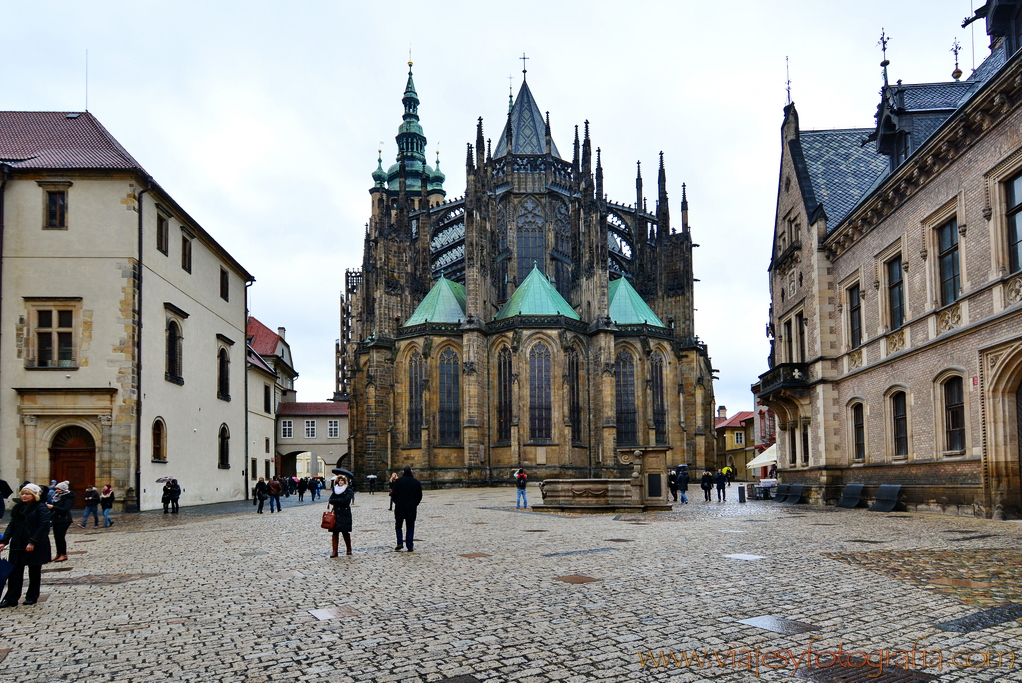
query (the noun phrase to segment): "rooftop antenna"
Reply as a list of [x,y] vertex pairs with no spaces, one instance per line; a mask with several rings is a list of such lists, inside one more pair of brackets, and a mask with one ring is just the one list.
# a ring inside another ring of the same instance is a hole
[[[971,26],[971,40],[972,44],[971,48],[972,54],[972,71],[975,72],[975,66],[976,68],[975,59],[975,26]],[[974,13],[973,7],[974,3],[970,0],[970,14]]]
[[882,46],[883,59],[880,64],[883,69],[883,75],[885,88],[889,85],[887,68],[890,63],[886,56],[886,50],[890,38],[886,36],[883,26],[880,40],[877,45]]
[[85,62],[85,111],[88,112],[88,49],[86,49]]
[[520,58],[523,62],[523,71],[522,69],[523,77],[523,81],[525,80],[527,72],[525,60],[529,59],[523,51],[523,54],[521,58]]
[[786,56],[786,82],[787,104],[790,105],[792,101],[791,98],[791,84],[789,62],[789,58],[790,57]]
[[962,49],[956,37],[950,51],[955,55],[955,68],[952,74],[952,76],[955,81],[959,81],[963,73],[959,66],[959,54]]

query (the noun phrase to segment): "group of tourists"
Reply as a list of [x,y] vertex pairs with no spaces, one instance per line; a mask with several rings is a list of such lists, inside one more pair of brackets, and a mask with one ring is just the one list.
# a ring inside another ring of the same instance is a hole
[[[699,481],[700,487],[704,493],[704,502],[710,502],[712,498],[712,491],[716,489],[718,502],[726,502],[726,489],[730,486],[733,473],[733,468],[725,467],[715,471],[709,469],[705,470]],[[691,479],[686,465],[679,465],[668,474],[668,485],[672,496],[672,500],[676,502],[680,499],[682,504],[688,504],[687,490]]]
[[[395,471],[389,481],[391,508],[394,512],[396,539],[395,551],[414,552],[414,532],[418,506],[422,499],[422,485],[414,476],[410,466],[405,466],[400,477]],[[327,502],[333,513],[333,522],[330,526],[324,522],[325,528],[332,533],[331,557],[337,557],[339,553],[339,540],[343,537],[347,556],[352,554],[351,537],[353,523],[351,507],[355,494],[352,484],[352,474],[344,470],[335,470],[336,477],[328,484],[331,494]]]
[[282,511],[281,502],[281,496],[297,495],[299,502],[303,502],[307,492],[310,496],[310,501],[315,501],[317,497],[322,497],[322,490],[328,485],[322,477],[313,477],[301,478],[276,475],[268,480],[264,477],[260,477],[254,487],[252,500],[258,514],[262,514],[267,499],[269,503],[270,513]]
[[[23,605],[34,605],[40,597],[42,564],[68,561],[66,534],[73,521],[74,494],[68,481],[58,482],[52,479],[49,486],[42,486],[29,482],[24,483],[10,512],[10,520],[0,540],[0,553],[6,549],[13,568],[7,579],[7,590],[0,603],[0,608],[17,606],[22,595],[25,570],[28,570],[29,582]],[[115,500],[115,493],[110,485],[106,485],[101,492],[92,486],[87,486],[84,495],[85,511],[80,527],[85,528],[91,515],[95,527],[99,527],[99,510],[103,515],[105,529],[115,523],[109,516]],[[13,495],[13,491],[7,483],[0,479],[0,519],[5,515],[4,500]],[[52,557],[49,535],[52,528],[55,553]]]

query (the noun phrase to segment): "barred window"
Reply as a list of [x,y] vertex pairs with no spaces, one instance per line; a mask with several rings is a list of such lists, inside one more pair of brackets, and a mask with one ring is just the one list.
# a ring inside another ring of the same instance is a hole
[[615,366],[616,380],[616,409],[617,441],[618,445],[633,445],[637,443],[635,379],[635,367],[633,357],[626,351],[622,351],[617,357]]
[[943,387],[944,393],[946,451],[965,451],[965,422],[963,381],[961,377],[952,377],[945,382]]
[[551,364],[551,353],[548,347],[542,343],[537,343],[532,347],[529,357],[529,379],[530,393],[529,416],[530,420],[529,431],[531,441],[551,440],[552,436]]
[[497,363],[497,442],[509,442],[511,438],[512,396],[512,358],[510,348],[505,345],[498,354]]
[[459,445],[461,437],[460,428],[460,364],[458,356],[451,348],[447,348],[439,356],[439,397],[440,401],[439,420],[439,445]]
[[[654,352],[650,359],[653,419],[656,443],[658,445],[668,445],[667,422],[667,413],[664,386],[664,358],[659,352]],[[743,436],[739,432],[736,436]]]
[[853,455],[853,459],[858,462],[865,461],[865,448],[864,407],[862,403],[856,403],[852,408],[852,419],[854,450]]
[[167,379],[181,384],[182,374],[182,337],[180,327],[176,321],[171,320],[167,326],[166,371]]
[[407,443],[416,446],[421,445],[421,438],[423,414],[423,385],[425,366],[424,359],[417,350],[411,355],[409,363],[409,383],[407,419],[408,423]]
[[572,441],[577,443],[582,441],[583,437],[582,424],[581,393],[582,381],[579,355],[576,349],[571,349],[568,354],[567,362],[568,374],[568,384],[567,388],[569,395],[569,419],[571,423],[571,429]]
[[218,446],[218,467],[222,469],[227,469],[230,467],[229,460],[229,441],[230,437],[229,430],[226,424],[222,424],[219,431]]

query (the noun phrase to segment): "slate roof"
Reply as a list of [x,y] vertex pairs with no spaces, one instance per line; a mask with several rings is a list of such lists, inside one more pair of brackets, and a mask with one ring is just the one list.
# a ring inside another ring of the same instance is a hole
[[26,112],[0,111],[0,161],[17,168],[52,169],[94,169],[133,170],[145,174],[145,170],[89,112]]
[[277,378],[277,373],[267,364],[260,354],[259,354],[253,349],[251,345],[246,345],[247,362],[251,365],[257,367],[272,376]]
[[[512,127],[512,153],[517,154],[546,154],[545,131],[546,127],[544,118],[526,82],[524,81],[510,112],[509,122]],[[493,157],[498,158],[507,155],[507,122],[497,142]],[[561,158],[556,145],[551,139],[551,149],[554,157]]]
[[622,277],[611,281],[609,285],[609,316],[615,324],[645,324],[666,327],[663,323],[635,290],[627,279]]
[[579,321],[580,317],[569,304],[553,286],[538,267],[534,265],[533,269],[511,297],[494,317],[494,321],[519,315],[534,316],[553,316],[559,315]]
[[976,87],[976,83],[965,81],[951,81],[940,83],[914,84],[902,85],[905,109],[911,110],[932,109],[956,109],[963,97]]
[[274,331],[270,329],[253,317],[249,316],[247,324],[246,336],[249,340],[249,344],[259,355],[277,355],[278,351],[278,346],[281,340],[280,336]]
[[[835,227],[842,221],[889,168],[889,158],[877,153],[874,145],[862,146],[862,142],[874,129],[842,129],[838,130],[808,131],[800,132],[800,145],[816,202],[822,204],[827,215],[829,228]],[[816,207],[806,207],[811,211]]]
[[336,402],[283,402],[278,405],[277,415],[308,416],[348,416],[348,402],[340,401]]
[[440,279],[435,283],[409,319],[405,322],[405,326],[415,325],[428,322],[435,323],[459,323],[465,319],[466,305],[466,295],[464,285],[447,279],[441,275]]

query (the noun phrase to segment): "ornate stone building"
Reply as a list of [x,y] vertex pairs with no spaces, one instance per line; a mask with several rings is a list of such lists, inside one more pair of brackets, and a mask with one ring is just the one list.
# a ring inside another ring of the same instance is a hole
[[865,484],[867,498],[882,484],[902,484],[902,499],[911,509],[1000,517],[1022,514],[1019,437],[1022,428],[1022,92],[1022,3],[992,0],[977,11],[991,39],[991,54],[966,80],[956,65],[951,82],[919,84],[888,83],[886,58],[882,93],[874,127],[846,130],[802,131],[794,104],[785,107],[774,245],[770,268],[772,364],[754,389],[777,416],[780,481],[807,484],[812,498],[833,501],[846,483]]
[[481,117],[466,157],[467,185],[463,199],[446,200],[443,172],[426,164],[424,137],[418,114],[419,101],[409,68],[396,164],[384,171],[381,160],[373,176],[371,218],[366,228],[363,267],[346,273],[338,364],[338,394],[350,398],[350,450],[356,472],[375,472],[410,464],[434,482],[506,480],[509,468],[524,466],[540,476],[605,476],[618,474],[618,454],[641,448],[666,450],[668,462],[702,467],[713,462],[713,394],[711,362],[693,327],[692,241],[683,191],[681,230],[671,228],[664,166],[661,158],[655,209],[648,212],[639,174],[634,206],[606,199],[599,150],[594,154],[587,121],[581,140],[577,127],[570,161],[562,157],[527,83],[523,83],[495,145],[484,137]]

